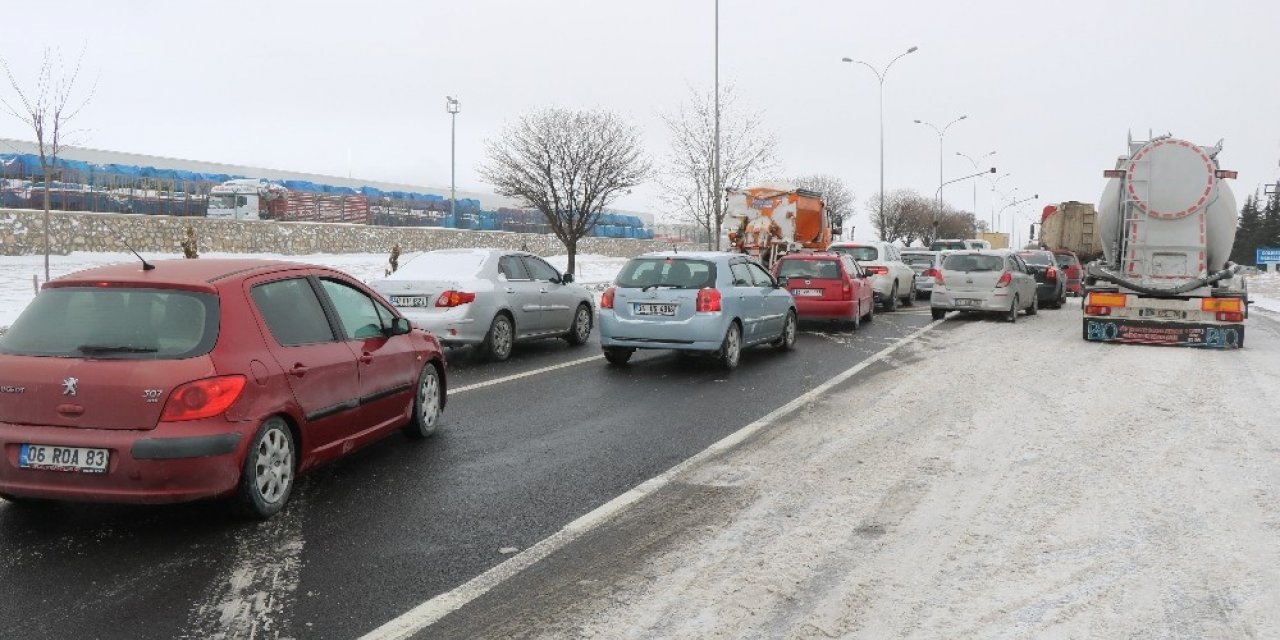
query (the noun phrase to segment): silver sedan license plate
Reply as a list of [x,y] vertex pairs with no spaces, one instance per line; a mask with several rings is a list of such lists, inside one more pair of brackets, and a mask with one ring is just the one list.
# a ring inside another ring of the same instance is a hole
[[648,303],[633,303],[633,313],[636,315],[651,315],[674,316],[678,306],[674,304]]
[[104,473],[108,470],[109,450],[105,449],[32,444],[22,444],[19,451],[18,467],[25,468],[88,473]]
[[979,306],[981,300],[975,299],[956,298],[954,302],[957,307],[970,307]]
[[391,296],[391,302],[394,306],[403,307],[424,307],[429,306],[429,300],[428,296]]

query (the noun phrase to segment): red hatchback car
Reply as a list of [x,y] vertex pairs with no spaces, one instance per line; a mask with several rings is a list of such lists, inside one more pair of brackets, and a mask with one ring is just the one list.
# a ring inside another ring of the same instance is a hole
[[863,319],[871,321],[874,311],[873,289],[867,279],[869,275],[856,261],[846,254],[826,253],[796,253],[783,256],[774,264],[774,277],[786,278],[786,286],[794,298],[799,320],[831,320],[847,322],[856,330]]
[[62,500],[157,503],[232,496],[248,515],[266,519],[281,509],[290,497],[297,475],[401,427],[413,439],[433,434],[446,401],[445,361],[435,336],[415,328],[380,296],[350,276],[325,267],[252,259],[198,259],[119,264],[83,271],[48,282],[0,340],[0,497],[15,501]]

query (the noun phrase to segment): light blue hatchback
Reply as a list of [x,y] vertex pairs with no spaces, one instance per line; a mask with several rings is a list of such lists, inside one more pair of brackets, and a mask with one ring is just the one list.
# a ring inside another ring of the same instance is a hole
[[725,369],[737,367],[743,347],[766,343],[787,351],[793,347],[796,337],[797,318],[793,296],[761,266],[743,254],[721,252],[672,252],[649,253],[630,260],[620,271],[613,285],[603,293],[599,313],[599,325],[603,352],[610,365],[626,364],[636,349],[669,349],[714,355]]

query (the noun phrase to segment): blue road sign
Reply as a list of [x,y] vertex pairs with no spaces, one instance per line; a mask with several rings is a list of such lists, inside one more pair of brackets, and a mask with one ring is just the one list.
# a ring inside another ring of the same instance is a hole
[[1275,263],[1280,263],[1280,248],[1263,248],[1261,247],[1256,249],[1256,264]]

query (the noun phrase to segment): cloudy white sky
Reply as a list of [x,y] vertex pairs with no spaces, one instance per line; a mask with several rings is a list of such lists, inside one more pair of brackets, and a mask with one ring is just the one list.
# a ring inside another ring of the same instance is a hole
[[[668,142],[659,116],[713,83],[714,0],[499,0],[124,2],[47,0],[3,5],[0,50],[23,84],[35,76],[45,46],[57,46],[68,60],[84,47],[87,79],[98,81],[96,93],[79,120],[78,143],[97,148],[405,183],[448,187],[450,131],[444,96],[459,96],[457,169],[459,189],[490,191],[474,171],[483,158],[483,142],[524,111],[547,106],[613,109],[643,128],[650,154],[660,163]],[[1028,222],[1047,201],[1097,201],[1104,170],[1123,152],[1126,133],[1169,132],[1205,145],[1226,138],[1223,166],[1241,171],[1236,190],[1243,194],[1277,180],[1280,156],[1279,3],[1267,0],[893,2],[720,0],[721,80],[736,84],[742,105],[761,111],[778,140],[783,174],[830,173],[847,180],[861,204],[879,188],[878,83],[868,68],[839,62],[844,55],[880,66],[914,44],[920,50],[895,63],[885,82],[886,184],[932,195],[938,184],[939,139],[932,129],[911,122],[918,118],[941,125],[963,114],[969,117],[948,130],[943,157],[948,179],[973,172],[957,151],[976,157],[995,149],[991,163],[1010,175],[998,189],[1041,199],[1004,212],[1005,229],[1016,210]],[[623,208],[661,213],[656,188],[650,184],[615,204]],[[974,208],[971,186],[947,186],[944,197],[957,208]],[[0,117],[0,137],[31,138],[20,122]],[[976,198],[979,217],[991,218],[991,192],[983,181]],[[863,217],[857,236],[871,237]]]

